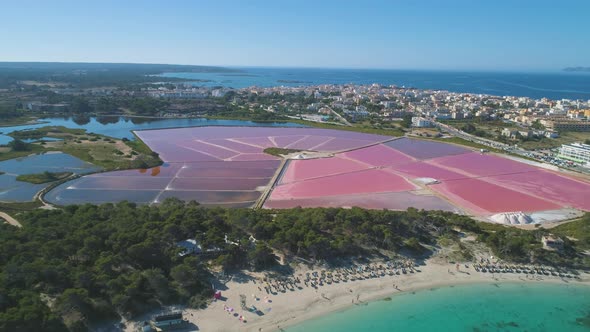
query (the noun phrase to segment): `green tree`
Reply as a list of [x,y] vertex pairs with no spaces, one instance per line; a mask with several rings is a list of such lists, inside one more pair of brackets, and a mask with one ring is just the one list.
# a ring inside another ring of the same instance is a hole
[[404,115],[400,124],[402,127],[406,128],[410,128],[412,124],[412,116],[411,114],[407,114],[405,115]]
[[275,264],[276,264],[276,257],[270,247],[261,241],[257,241],[255,246],[248,252],[248,259],[251,265],[256,269],[262,269],[267,268]]
[[535,120],[531,125],[531,128],[539,130],[544,130],[545,128],[545,126],[541,124],[539,120]]
[[19,139],[14,139],[14,140],[8,143],[8,145],[11,149],[13,151],[29,151],[32,149],[31,148],[30,144],[26,143]]
[[461,130],[467,133],[473,133],[477,130],[476,126],[471,123],[469,123],[461,127]]

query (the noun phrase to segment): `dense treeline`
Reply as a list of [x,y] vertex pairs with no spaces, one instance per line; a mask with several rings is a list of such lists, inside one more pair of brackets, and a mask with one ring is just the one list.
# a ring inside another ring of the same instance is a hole
[[[183,303],[193,307],[205,306],[211,294],[212,266],[225,269],[265,269],[277,263],[275,253],[315,260],[325,260],[371,253],[378,248],[403,254],[428,255],[442,237],[459,241],[460,232],[474,233],[500,257],[519,261],[558,262],[577,266],[584,264],[571,241],[566,241],[566,253],[543,253],[539,240],[542,230],[532,232],[511,228],[481,224],[466,217],[438,211],[419,211],[413,208],[403,212],[358,209],[294,209],[277,211],[242,209],[204,208],[194,202],[186,203],[171,198],[157,206],[140,206],[126,202],[116,204],[68,206],[60,210],[37,210],[19,215],[23,229],[0,224],[0,330],[4,331],[83,330],[92,322],[121,315],[133,316],[164,304]],[[196,256],[180,256],[176,242],[194,237],[204,249],[214,249],[214,255]]]
[[11,118],[19,117],[23,115],[23,111],[18,109],[15,107],[0,105],[0,119],[4,119]]
[[73,95],[59,94],[51,92],[44,92],[39,95],[45,98],[46,103],[68,103],[68,112],[76,114],[114,114],[121,113],[122,110],[127,110],[136,115],[154,115],[158,112],[163,110],[170,105],[169,101],[150,97],[117,96],[115,97],[101,97],[97,98],[80,95]]
[[[102,63],[52,63],[0,62],[0,88],[9,88],[21,81],[35,81],[43,83],[59,82],[75,87],[84,88],[102,86],[125,86],[131,84],[162,81],[161,77],[155,75],[167,72],[236,72],[237,70],[220,67],[184,65],[146,64]],[[183,81],[183,79],[165,78],[169,81]]]
[[426,250],[421,244],[434,244],[437,236],[454,233],[453,226],[459,224],[469,227],[474,223],[466,218],[450,214],[421,211],[413,209],[403,212],[382,210],[342,209],[331,208],[329,209],[298,209],[284,210],[273,217],[254,210],[232,210],[232,221],[252,233],[258,239],[267,241],[271,246],[287,253],[313,259],[327,259],[339,256],[355,255],[372,248],[378,248],[396,251],[407,251],[420,254]]
[[[225,210],[202,209],[193,204],[183,207],[181,203],[169,201],[156,208],[125,203],[96,206],[89,205],[68,207],[62,210],[32,212],[19,217],[25,226],[22,230],[2,225],[0,248],[0,330],[23,331],[62,330],[64,322],[72,329],[82,328],[85,321],[90,321],[112,317],[122,314],[131,316],[166,303],[185,303],[197,307],[202,305],[211,291],[208,283],[207,271],[202,265],[202,261],[194,257],[179,258],[175,241],[200,236],[206,245],[225,246],[223,239],[225,234],[233,235],[224,218]],[[51,312],[40,300],[51,306]]]

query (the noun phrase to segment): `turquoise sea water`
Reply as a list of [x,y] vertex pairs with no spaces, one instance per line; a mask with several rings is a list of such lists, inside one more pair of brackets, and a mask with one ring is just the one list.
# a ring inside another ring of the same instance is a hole
[[299,86],[325,84],[374,84],[393,85],[411,87],[422,89],[438,89],[456,92],[463,92],[504,96],[525,96],[539,99],[545,97],[552,99],[560,99],[564,98],[590,100],[590,73],[552,72],[548,73],[498,72],[470,72],[414,70],[388,70],[313,68],[270,68],[250,67],[248,68],[236,68],[242,72],[236,73],[164,73],[162,77],[177,77],[204,80],[199,82],[192,82],[196,86],[221,86],[237,88],[243,88],[253,86],[265,87],[278,86]]
[[369,331],[373,332],[396,331],[473,331],[590,331],[590,287],[577,285],[531,284],[501,284],[467,285],[424,290],[413,293],[402,293],[393,295],[389,300],[380,300],[308,321],[285,330],[289,332],[304,332]]

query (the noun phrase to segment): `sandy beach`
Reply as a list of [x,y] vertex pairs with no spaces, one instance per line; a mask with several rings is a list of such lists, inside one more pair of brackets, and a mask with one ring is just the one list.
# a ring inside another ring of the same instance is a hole
[[[262,283],[258,280],[264,275],[255,273],[242,275],[239,279],[234,278],[225,285],[228,289],[222,290],[222,299],[213,302],[205,310],[183,309],[184,318],[194,324],[191,330],[208,331],[278,331],[307,320],[367,302],[389,297],[395,300],[395,295],[401,292],[407,292],[444,286],[479,283],[511,282],[581,284],[590,285],[590,275],[582,273],[580,279],[564,278],[553,276],[504,273],[476,272],[473,266],[460,265],[458,271],[456,265],[429,260],[423,265],[418,267],[418,272],[360,280],[326,284],[316,289],[302,285],[301,290],[278,292],[274,295],[267,294]],[[240,294],[246,296],[247,307],[254,305],[260,312],[258,314],[242,310],[240,304]],[[294,271],[294,276],[304,275],[312,270],[305,268],[299,268]],[[134,331],[138,324],[127,324],[127,331]],[[245,323],[240,320],[240,316],[244,317]],[[234,308],[231,314],[227,308]]]

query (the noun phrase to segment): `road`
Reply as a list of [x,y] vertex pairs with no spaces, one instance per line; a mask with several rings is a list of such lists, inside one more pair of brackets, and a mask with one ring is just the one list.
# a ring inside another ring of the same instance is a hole
[[540,152],[529,151],[518,147],[475,136],[464,132],[454,127],[438,122],[434,122],[435,126],[448,133],[454,136],[470,141],[494,148],[508,152],[525,158],[532,159],[540,163],[551,165],[557,167],[576,171],[582,173],[588,174],[590,169],[576,165],[572,166],[568,165],[549,163],[545,160],[543,160],[543,154]]
[[0,212],[0,218],[4,219],[5,220],[10,224],[17,227],[22,227],[22,225],[15,219],[9,215],[3,212]]
[[351,126],[353,125],[349,122],[343,117],[338,113],[334,111],[331,107],[327,107],[331,112],[334,116],[335,116],[347,126]]
[[[449,125],[437,122],[434,122],[436,126],[459,138],[477,143],[497,149],[502,150],[525,157],[530,158],[537,159],[532,155],[530,151],[524,150],[508,144],[498,142],[488,139],[469,134]],[[543,162],[542,159],[538,161]]]

